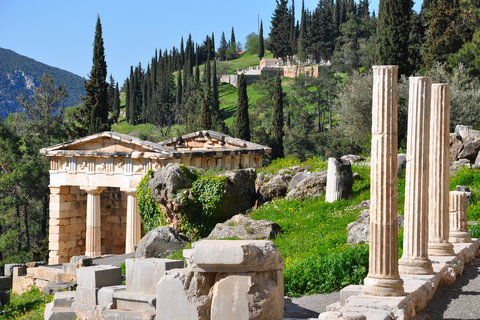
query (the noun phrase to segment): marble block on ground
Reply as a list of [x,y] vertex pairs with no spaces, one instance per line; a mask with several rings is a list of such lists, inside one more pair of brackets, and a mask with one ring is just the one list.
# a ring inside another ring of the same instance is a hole
[[122,275],[121,268],[107,265],[102,265],[100,266],[96,266],[81,268],[77,269],[77,282],[78,286],[86,287],[91,288],[101,288],[107,286],[119,285],[122,284]]

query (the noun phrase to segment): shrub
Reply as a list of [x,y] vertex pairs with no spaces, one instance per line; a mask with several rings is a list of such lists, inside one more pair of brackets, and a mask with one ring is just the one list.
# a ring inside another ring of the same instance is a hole
[[53,300],[53,295],[48,296],[35,287],[29,291],[20,295],[13,293],[11,296],[10,303],[4,307],[0,314],[0,320],[9,319],[14,319],[37,320],[44,319],[44,315],[45,305]]
[[149,180],[153,177],[153,170],[149,170],[145,176],[142,179],[138,186],[136,191],[137,195],[137,201],[139,213],[143,222],[145,234],[152,230],[161,225],[166,225],[165,218],[160,208],[159,204],[154,198],[149,184]]

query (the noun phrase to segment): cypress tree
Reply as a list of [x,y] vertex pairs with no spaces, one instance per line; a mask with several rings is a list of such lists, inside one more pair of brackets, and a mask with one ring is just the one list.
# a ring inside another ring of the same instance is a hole
[[197,52],[195,58],[195,69],[194,82],[196,86],[198,86],[200,82],[200,78],[199,63],[199,57],[198,46],[197,48]]
[[307,29],[307,15],[305,10],[304,9],[304,4],[302,0],[302,12],[300,28],[300,32],[298,40],[297,55],[298,59],[303,62],[308,58],[308,41],[307,36],[308,38]]
[[180,52],[180,63],[183,67],[183,65],[185,62],[185,58],[184,45],[183,36],[181,37]]
[[283,113],[283,93],[281,83],[281,77],[277,76],[274,89],[274,106],[272,124],[272,159],[283,158],[284,156],[283,139],[284,133],[283,128],[284,124]]
[[207,90],[207,91],[204,96],[202,104],[200,121],[201,129],[204,130],[211,130],[212,126],[212,116],[210,104],[211,100],[210,95],[210,90]]
[[74,120],[81,125],[79,126],[73,125],[69,130],[72,137],[76,138],[101,131],[109,131],[112,119],[108,119],[109,104],[108,95],[108,85],[106,81],[107,73],[107,65],[105,59],[104,46],[100,16],[97,16],[97,20],[95,33],[93,53],[93,65],[88,80],[84,78],[84,84],[86,97],[82,97],[84,104],[74,116]]
[[234,28],[232,27],[231,35],[230,46],[230,47],[234,54],[235,54],[237,50],[236,46],[236,42],[235,37]]
[[287,4],[288,0],[277,0],[277,6],[272,17],[271,26],[271,30],[269,34],[270,41],[269,41],[267,49],[273,53],[275,57],[279,57],[284,58],[289,54],[291,50],[289,38],[290,22],[290,16],[288,11]]
[[409,75],[412,68],[409,64],[409,38],[413,1],[411,0],[380,0],[377,29],[376,50],[375,63],[379,65],[399,65],[399,75],[404,74]]
[[259,40],[259,51],[258,55],[261,60],[264,56],[265,52],[264,44],[263,31],[263,21],[260,22]]
[[213,100],[212,107],[213,114],[215,118],[219,118],[219,112],[220,114],[219,106],[220,108],[219,95],[219,91],[217,74],[216,65],[216,60],[214,60],[212,76],[212,96]]
[[182,103],[183,88],[182,87],[182,72],[180,68],[179,67],[177,79],[176,94],[176,101],[177,109],[179,109]]
[[126,79],[125,90],[125,95],[126,99],[125,108],[125,115],[127,123],[130,123],[130,82],[129,78]]
[[113,102],[114,98],[115,82],[113,77],[112,74],[111,74],[109,78],[108,90],[108,96],[109,112],[113,112]]
[[458,1],[446,0],[432,0],[430,6],[431,20],[429,28],[422,58],[428,70],[435,61],[446,62],[448,59],[449,54],[457,52],[463,44],[463,42],[456,32],[456,21],[459,14],[459,5]]
[[212,31],[211,42],[211,46],[210,51],[211,49],[210,56],[213,59],[215,59],[215,41],[214,34]]
[[210,91],[211,87],[211,69],[210,60],[207,60],[206,64],[205,65],[204,76],[205,74],[205,84],[206,86]]
[[219,47],[218,49],[218,53],[219,57],[222,61],[225,61],[226,57],[226,52],[228,48],[228,45],[226,41],[225,34],[223,31],[222,34]]
[[117,81],[114,92],[113,108],[114,118],[114,122],[117,122],[120,114],[120,95],[118,83]]
[[236,116],[236,137],[243,140],[250,141],[250,131],[248,109],[248,103],[247,86],[245,76],[242,72],[239,79],[237,95],[238,97],[238,102]]
[[292,4],[290,16],[290,51],[291,55],[295,54],[297,51],[297,31],[295,25],[295,7],[294,0],[292,0]]

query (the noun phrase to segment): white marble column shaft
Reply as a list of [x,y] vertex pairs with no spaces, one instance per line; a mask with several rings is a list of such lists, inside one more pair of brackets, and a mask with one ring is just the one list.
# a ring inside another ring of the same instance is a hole
[[402,257],[399,261],[399,272],[409,274],[433,274],[432,264],[428,257],[428,178],[429,158],[428,156],[429,148],[430,107],[431,103],[431,77],[410,77],[410,82],[408,116],[407,147],[406,183],[405,190],[404,233],[403,253]]
[[429,227],[428,248],[428,252],[429,256],[443,256],[454,255],[453,245],[449,241],[449,159],[450,102],[450,88],[448,84],[432,84],[432,91],[431,115],[430,130],[430,143],[429,156],[430,160],[429,177],[429,214],[428,223]]
[[370,224],[369,274],[364,281],[364,293],[379,296],[395,296],[404,295],[403,280],[399,277],[398,266],[398,239],[397,204],[397,137],[398,127],[397,122],[398,66],[373,66],[373,75],[372,134],[371,167],[371,189]]
[[86,248],[85,255],[93,257],[101,256],[101,207],[100,194],[105,188],[94,188],[81,188],[87,192],[87,205],[86,228]]
[[127,213],[126,234],[125,253],[130,253],[135,251],[134,246],[138,244],[141,239],[141,218],[138,211],[137,200],[135,189],[131,189],[126,191],[127,197]]
[[470,231],[468,229],[467,201],[467,195],[465,192],[455,191],[450,191],[450,234],[449,241],[452,243],[468,243],[472,242],[471,237]]

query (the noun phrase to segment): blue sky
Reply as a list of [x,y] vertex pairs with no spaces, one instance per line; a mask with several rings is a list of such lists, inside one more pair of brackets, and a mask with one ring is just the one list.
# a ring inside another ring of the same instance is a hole
[[[84,0],[80,1],[62,0],[0,0],[0,47],[14,51],[43,63],[69,71],[86,78],[92,67],[93,43],[97,13],[102,23],[108,74],[112,74],[121,86],[128,75],[131,64],[136,66],[140,61],[145,68],[157,49],[179,47],[182,35],[186,41],[190,32],[194,41],[200,43],[214,31],[217,48],[223,30],[228,42],[233,26],[235,30],[236,40],[244,44],[246,36],[251,32],[257,32],[258,16],[264,23],[264,36],[268,35],[271,17],[276,5],[275,0],[244,0],[240,1],[222,0],[153,0],[146,1],[102,0]],[[317,6],[318,0],[305,0],[305,7],[312,10]],[[370,10],[378,12],[378,0],[371,0]],[[297,19],[300,18],[301,0],[296,0]],[[414,8],[418,13],[422,1],[416,1]]]

